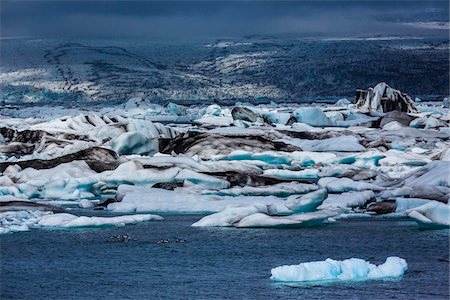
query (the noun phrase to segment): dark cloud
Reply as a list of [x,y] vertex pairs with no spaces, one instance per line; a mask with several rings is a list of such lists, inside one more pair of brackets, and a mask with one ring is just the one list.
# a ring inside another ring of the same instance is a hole
[[449,1],[271,1],[90,1],[15,1],[1,0],[1,37],[21,36],[42,37],[174,37],[224,37],[252,35],[277,35],[286,34],[300,36],[364,36],[377,34],[391,35],[448,36],[448,30],[429,29],[403,25],[402,23],[440,21],[448,22]]

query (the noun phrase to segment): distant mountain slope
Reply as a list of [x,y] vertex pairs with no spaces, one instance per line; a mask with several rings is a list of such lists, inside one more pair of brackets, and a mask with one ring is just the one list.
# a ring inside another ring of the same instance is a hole
[[372,38],[368,39],[326,40],[297,40],[263,39],[177,42],[131,40],[85,40],[73,41],[18,39],[1,41],[0,100],[4,103],[56,102],[71,105],[88,101],[121,101],[137,96],[161,102],[176,101],[191,103],[202,101],[220,101],[251,100],[262,97],[280,101],[305,101],[322,97],[352,97],[356,88],[365,88],[383,81],[414,96],[446,96],[449,92],[449,41],[435,40],[388,38]]

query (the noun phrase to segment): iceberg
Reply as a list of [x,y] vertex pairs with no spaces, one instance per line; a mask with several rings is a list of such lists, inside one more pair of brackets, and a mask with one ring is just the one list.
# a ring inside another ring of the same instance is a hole
[[195,227],[228,227],[232,226],[240,228],[278,228],[299,227],[323,225],[329,218],[338,216],[338,212],[333,210],[323,210],[314,212],[288,215],[276,215],[277,210],[275,205],[265,205],[258,203],[257,204],[249,205],[229,206],[221,211],[204,217],[200,220],[192,225]]
[[292,228],[314,226],[319,226],[325,224],[329,218],[336,217],[338,214],[338,212],[334,210],[323,210],[319,211],[304,213],[296,214],[285,216],[272,216],[267,214],[261,213],[256,213],[245,217],[240,220],[235,226],[239,228]]
[[269,196],[271,195],[279,197],[285,197],[296,194],[302,194],[317,190],[317,185],[312,184],[308,184],[293,182],[288,183],[282,183],[266,186],[260,186],[256,187],[250,186],[238,187],[234,187],[217,191],[207,191],[202,194],[209,194],[226,196],[224,195],[235,196]]
[[368,191],[350,192],[339,194],[330,194],[317,209],[338,209],[336,208],[346,209],[364,206],[370,200],[375,198],[375,193],[369,189]]
[[276,209],[268,205],[256,204],[255,205],[245,206],[230,206],[226,207],[223,211],[213,214],[206,216],[197,222],[190,226],[197,227],[226,227],[233,226],[243,218],[250,215],[257,213],[268,213],[271,211],[276,213]]
[[287,208],[297,213],[300,212],[310,212],[315,210],[327,197],[328,193],[326,189],[319,189],[319,190],[300,196],[295,195],[288,197],[285,204]]
[[334,124],[333,123],[320,108],[316,107],[301,107],[294,111],[292,115],[296,118],[297,122],[303,123],[316,127],[322,127],[333,126]]
[[341,261],[335,260],[329,258],[323,261],[317,261],[302,263],[298,265],[286,265],[277,267],[272,269],[270,279],[274,281],[289,282],[303,282],[326,281],[337,281],[377,279],[403,276],[407,269],[407,262],[402,258],[393,256],[387,258],[385,262],[377,266],[365,260],[357,258],[346,259]]
[[38,222],[37,221],[37,226],[42,227],[70,228],[85,227],[112,226],[124,226],[128,224],[135,224],[141,222],[155,220],[164,220],[161,216],[149,214],[141,214],[120,216],[108,217],[97,217],[77,216],[72,214],[64,213],[59,213],[57,214],[51,214],[42,216]]
[[350,136],[343,136],[328,138],[320,140],[294,140],[296,141],[288,140],[282,140],[285,142],[299,147],[304,150],[308,151],[319,152],[358,152],[366,150],[366,148],[360,144],[357,138],[353,136],[349,135]]
[[284,205],[284,199],[273,196],[243,196],[239,197],[208,195],[202,195],[189,188],[178,188],[172,191],[156,188],[149,188],[127,185],[119,185],[116,198],[122,200],[119,202],[115,202],[108,205],[107,209],[114,212],[123,213],[171,212],[174,213],[197,213],[218,212],[223,210],[229,205],[251,205],[258,203],[267,205],[274,204],[277,210],[281,212],[290,212]]
[[450,205],[441,203],[436,201],[429,201],[429,203],[413,208],[407,211],[409,217],[414,219],[418,223],[419,227],[426,228],[446,228],[450,227]]
[[318,184],[320,188],[326,188],[330,192],[334,193],[338,193],[352,191],[362,191],[367,190],[380,191],[384,189],[384,188],[371,183],[355,181],[349,178],[324,177],[319,179]]
[[125,132],[110,142],[111,147],[120,155],[127,154],[142,154],[153,155],[159,151],[159,143],[158,139],[150,139],[142,133],[138,132]]

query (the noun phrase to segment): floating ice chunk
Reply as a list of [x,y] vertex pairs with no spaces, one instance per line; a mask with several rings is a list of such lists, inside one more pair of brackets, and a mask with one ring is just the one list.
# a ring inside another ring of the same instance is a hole
[[289,153],[289,155],[292,159],[291,163],[294,164],[304,166],[309,166],[317,164],[326,164],[331,163],[337,158],[336,154],[332,153],[319,152],[303,151],[296,151]]
[[22,170],[22,168],[18,165],[9,165],[5,170],[3,173],[3,175],[13,176]]
[[152,157],[132,156],[126,157],[129,159],[135,160],[140,162],[144,165],[149,166],[160,168],[174,167],[178,167],[184,169],[189,169],[200,172],[207,172],[211,171],[210,167],[206,166],[203,162],[201,163],[191,157],[187,156],[172,156],[158,153]]
[[175,177],[175,181],[180,182],[188,181],[191,183],[196,184],[212,189],[226,189],[231,185],[228,181],[204,174],[199,173],[188,169],[182,169]]
[[175,182],[175,178],[180,171],[180,168],[172,168],[160,170],[154,169],[145,169],[140,162],[136,161],[130,161],[120,165],[113,171],[106,171],[100,174],[100,178],[108,185],[112,186],[116,186],[122,184],[131,184],[151,186],[157,183],[166,182]]
[[443,186],[450,187],[450,161],[433,161],[418,169],[416,169],[404,178],[405,184],[407,186],[411,186],[411,187],[423,185],[428,185]]
[[339,214],[333,210],[323,210],[319,211],[297,214],[286,216],[271,216],[267,214],[263,213],[257,213],[244,217],[234,226],[244,228],[260,228],[264,227],[277,228],[296,227],[313,226],[321,225],[325,223],[329,218],[337,216]]
[[35,226],[42,216],[52,213],[47,211],[41,211],[37,210],[33,211],[27,211],[23,210],[21,211],[14,211],[0,212],[0,234],[12,233],[14,232],[27,231],[31,228]]
[[291,117],[291,114],[289,113],[277,112],[264,112],[262,114],[265,120],[266,120],[271,124],[277,124],[286,125]]
[[436,118],[432,116],[431,116],[429,117],[428,117],[425,123],[425,128],[427,129],[432,128],[447,127],[447,124],[443,121]]
[[357,138],[353,136],[340,136],[319,140],[301,140],[297,139],[283,140],[282,141],[299,147],[307,151],[326,152],[330,152],[334,151],[339,152],[355,152],[364,151],[366,148],[360,144]]
[[379,160],[379,164],[383,166],[393,166],[401,164],[412,165],[417,166],[426,164],[432,161],[422,155],[411,152],[407,152],[401,151],[394,149],[390,149],[384,153],[385,157]]
[[398,122],[396,121],[392,121],[386,124],[381,128],[384,130],[391,130],[389,131],[399,130],[403,128],[404,126]]
[[327,189],[320,189],[301,196],[293,196],[289,197],[286,201],[286,207],[295,212],[308,212],[313,211],[327,198],[328,194]]
[[167,113],[176,115],[180,116],[188,114],[187,113],[187,107],[170,102],[167,106]]
[[223,127],[230,127],[233,122],[233,121],[232,117],[226,116],[215,116],[205,115],[201,118],[196,120],[195,121],[196,124],[207,125]]
[[384,263],[377,266],[365,260],[356,258],[352,258],[341,261],[335,260],[329,258],[324,261],[317,261],[302,263],[298,265],[285,265],[271,269],[271,280],[289,282],[302,282],[328,280],[336,281],[347,280],[355,280],[376,279],[392,277],[398,277],[403,275],[407,269],[407,264],[404,259],[397,257],[388,257]]
[[115,139],[110,142],[111,147],[120,155],[125,154],[144,154],[153,155],[159,151],[159,143],[157,139],[150,139],[142,133],[138,132],[125,132]]
[[99,181],[96,179],[97,173],[90,169],[86,162],[82,161],[73,161],[73,162],[61,164],[53,168],[37,170],[32,168],[27,168],[14,175],[16,186],[0,186],[0,194],[8,195],[8,194],[23,198],[56,198],[65,199],[94,197],[93,190],[93,185]]
[[94,203],[92,201],[85,199],[83,199],[78,202],[78,206],[81,208],[90,208],[94,207]]
[[348,208],[359,207],[364,205],[370,200],[375,198],[375,193],[372,190],[368,191],[354,192],[350,192],[339,194],[330,194],[317,209],[327,209],[344,208],[342,209]]
[[396,208],[395,212],[397,213],[401,213],[406,211],[423,205],[430,202],[430,200],[417,198],[407,198],[397,197],[395,203],[396,201]]
[[416,220],[420,227],[431,228],[450,227],[450,205],[441,203],[436,201],[429,201],[429,203],[423,205],[418,207],[413,208],[407,211],[408,216]]
[[258,153],[254,153],[246,151],[241,150],[237,150],[230,153],[225,159],[232,160],[257,160],[262,161],[269,164],[290,164],[291,160],[288,155],[282,153],[278,153],[274,151],[266,151]]
[[212,104],[206,108],[205,113],[208,115],[216,116],[220,116],[222,110],[220,106],[216,104]]
[[335,106],[347,106],[353,103],[349,100],[345,98],[341,98],[343,99],[339,99],[335,104]]
[[216,212],[221,211],[231,204],[246,205],[251,205],[255,203],[266,204],[274,204],[279,212],[290,212],[284,205],[284,200],[280,198],[272,196],[258,197],[260,196],[243,196],[239,197],[200,195],[185,188],[179,188],[173,191],[155,188],[148,188],[126,185],[120,185],[118,189],[117,198],[122,200],[119,202],[115,202],[108,205],[107,209],[112,211],[125,213],[134,212],[142,213],[147,212],[163,212],[186,213],[195,213]]
[[314,129],[314,127],[310,125],[303,123],[295,122],[297,123],[293,123],[291,127],[296,130],[299,131],[310,131]]
[[38,222],[37,226],[46,227],[61,227],[65,228],[76,227],[83,227],[106,226],[123,226],[129,224],[135,224],[141,222],[155,220],[163,220],[162,216],[148,214],[128,215],[123,216],[107,217],[94,217],[78,216],[66,213],[59,213],[57,214],[52,214],[43,216]]
[[307,169],[299,171],[286,170],[282,169],[269,169],[264,171],[263,176],[289,180],[306,180],[317,179],[318,177],[319,170],[317,169]]
[[316,107],[301,107],[299,108],[293,112],[293,116],[297,119],[298,122],[305,123],[312,126],[321,127],[331,126],[334,125],[332,122],[325,114],[322,110]]
[[192,225],[194,227],[227,227],[232,226],[243,218],[250,215],[257,213],[268,213],[271,209],[266,205],[258,204],[247,206],[230,206],[226,207],[223,211],[206,216]]
[[326,188],[330,192],[338,193],[342,192],[355,191],[362,191],[367,190],[380,191],[384,189],[384,188],[371,183],[356,181],[349,178],[326,177],[319,179],[318,184],[320,188]]
[[202,194],[210,194],[236,196],[269,196],[271,195],[279,197],[285,197],[296,194],[303,194],[317,189],[317,185],[312,184],[308,184],[293,182],[288,183],[282,183],[266,186],[261,186],[255,187],[251,186],[237,187],[233,187],[229,189],[225,189],[214,192],[209,191]]

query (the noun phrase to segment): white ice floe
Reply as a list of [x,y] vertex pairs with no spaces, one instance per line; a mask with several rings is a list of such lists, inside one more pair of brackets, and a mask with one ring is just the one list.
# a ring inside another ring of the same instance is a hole
[[60,227],[65,228],[86,227],[109,226],[124,226],[128,224],[135,224],[141,222],[155,220],[163,220],[162,216],[147,214],[141,214],[120,216],[108,217],[97,217],[77,216],[72,214],[64,213],[59,213],[57,214],[51,214],[42,216],[38,222],[36,226],[43,227]]
[[272,216],[267,214],[261,213],[256,213],[243,218],[234,226],[244,228],[262,228],[266,227],[273,228],[301,227],[312,226],[316,226],[321,225],[325,223],[331,218],[336,216],[339,214],[334,210],[323,210],[319,211],[302,213],[285,216]]
[[338,208],[345,209],[359,207],[364,206],[368,202],[373,199],[375,199],[375,193],[370,190],[366,190],[368,191],[348,192],[340,194],[329,194],[328,196],[318,208],[319,209],[334,209]]
[[383,190],[384,188],[371,183],[365,182],[355,181],[349,178],[324,177],[319,179],[318,184],[320,188],[326,188],[330,192],[336,193],[352,191],[362,191],[366,190],[379,191]]
[[37,210],[33,211],[19,210],[21,211],[12,211],[0,212],[0,234],[3,234],[17,232],[28,231],[32,228],[35,227],[39,220],[44,216],[52,213],[47,211],[41,211]]
[[276,178],[287,180],[311,180],[318,179],[319,170],[317,169],[306,169],[298,171],[287,170],[281,169],[269,169],[264,171],[263,176],[271,177]]
[[202,194],[218,195],[227,196],[269,196],[286,197],[291,195],[307,193],[318,189],[317,185],[313,184],[309,184],[293,182],[288,183],[282,183],[266,186],[261,186],[255,187],[251,186],[237,187],[233,187],[228,189],[224,189],[216,191],[206,191]]
[[110,142],[111,147],[120,155],[125,154],[143,154],[152,155],[158,152],[159,148],[159,143],[157,139],[150,139],[142,133],[138,132],[125,132]]
[[299,108],[293,112],[293,116],[295,117],[298,122],[305,123],[312,126],[323,127],[331,126],[334,125],[333,123],[320,108],[316,107],[301,107]]
[[243,218],[250,215],[257,213],[269,213],[269,211],[276,213],[276,209],[268,205],[256,204],[255,205],[243,206],[228,206],[222,211],[204,217],[200,220],[191,225],[194,227],[227,227],[232,226]]
[[373,279],[377,279],[403,276],[407,269],[407,262],[402,258],[393,256],[387,258],[385,262],[377,266],[365,260],[357,258],[346,259],[341,261],[335,260],[329,258],[323,261],[304,262],[298,265],[286,265],[274,268],[271,271],[273,281],[290,282],[330,281],[362,280]]
[[419,185],[430,185],[443,186],[450,187],[450,161],[432,161],[426,165],[412,172],[404,178],[405,185],[413,187]]
[[93,216],[89,217],[85,216],[78,216],[67,213],[53,213],[48,211],[34,210],[19,210],[17,211],[12,211],[0,212],[0,234],[25,231],[35,228],[46,228],[50,227],[55,228],[68,228],[87,227],[110,226],[124,226],[128,224],[134,224],[147,221],[156,220],[162,220],[163,218],[157,215],[145,214],[107,217],[99,217]]
[[407,211],[409,217],[413,218],[421,227],[430,228],[450,227],[450,205],[441,203],[436,201],[429,201],[429,203],[413,208]]
[[411,209],[413,209],[421,206],[430,202],[430,200],[417,198],[407,198],[399,197],[395,199],[396,204],[396,208],[395,212],[398,213],[404,213]]
[[288,212],[288,210],[284,205],[284,199],[273,196],[243,196],[239,197],[208,195],[202,195],[190,189],[184,188],[179,188],[172,191],[155,188],[148,188],[126,185],[121,185],[118,189],[118,197],[122,201],[109,204],[106,209],[116,212],[128,213],[159,212],[188,213],[194,213],[217,212],[223,210],[230,204],[241,205],[251,205],[255,203],[259,203],[267,205],[274,204],[277,210],[281,212]]
[[308,212],[313,211],[327,198],[328,194],[327,189],[321,189],[301,196],[294,195],[287,198],[285,203],[286,207],[295,212]]
[[360,144],[357,138],[353,136],[339,136],[320,140],[316,140],[284,139],[282,141],[299,147],[303,150],[309,151],[322,152],[358,152],[366,150],[366,148]]
[[232,226],[240,228],[261,228],[265,227],[272,228],[301,227],[322,225],[330,218],[338,215],[338,211],[327,210],[305,213],[289,215],[275,215],[277,211],[274,205],[270,205],[254,204],[255,205],[229,206],[221,211],[204,217],[200,220],[192,225],[195,227],[228,227]]

